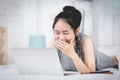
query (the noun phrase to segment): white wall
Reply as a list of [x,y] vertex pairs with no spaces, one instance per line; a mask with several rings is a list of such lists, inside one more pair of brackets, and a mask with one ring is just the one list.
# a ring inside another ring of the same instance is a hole
[[120,0],[94,0],[93,3],[93,38],[96,45],[99,50],[105,52],[105,53],[110,55],[115,54],[116,54],[120,53],[120,40],[119,42],[120,38],[120,3],[119,5],[120,1]]

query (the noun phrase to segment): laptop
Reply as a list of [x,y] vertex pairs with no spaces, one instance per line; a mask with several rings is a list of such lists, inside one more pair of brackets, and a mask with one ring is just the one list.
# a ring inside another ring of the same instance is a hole
[[12,49],[13,55],[13,59],[17,67],[19,73],[22,74],[42,75],[49,75],[58,76],[62,76],[64,75],[61,64],[60,63],[57,51],[55,48],[14,48]]

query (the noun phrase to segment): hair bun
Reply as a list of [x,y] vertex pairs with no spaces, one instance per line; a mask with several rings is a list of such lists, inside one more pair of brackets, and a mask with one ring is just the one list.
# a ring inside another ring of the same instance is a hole
[[63,8],[63,12],[68,13],[75,13],[76,11],[76,9],[74,7],[70,6],[66,6]]

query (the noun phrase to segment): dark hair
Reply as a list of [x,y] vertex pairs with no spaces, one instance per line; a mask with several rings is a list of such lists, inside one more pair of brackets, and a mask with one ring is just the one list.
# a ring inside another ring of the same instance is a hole
[[60,19],[65,19],[65,20],[71,27],[74,31],[80,26],[81,20],[81,12],[75,8],[71,6],[66,6],[62,9],[64,10],[61,12],[55,17],[53,25],[53,29],[54,29],[56,22]]

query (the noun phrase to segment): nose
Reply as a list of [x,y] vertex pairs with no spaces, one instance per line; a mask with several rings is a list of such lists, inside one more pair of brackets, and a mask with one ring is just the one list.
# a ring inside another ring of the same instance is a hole
[[63,40],[64,40],[64,35],[60,34],[58,39]]

